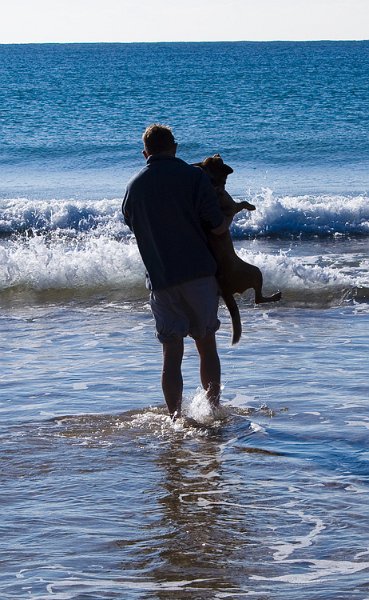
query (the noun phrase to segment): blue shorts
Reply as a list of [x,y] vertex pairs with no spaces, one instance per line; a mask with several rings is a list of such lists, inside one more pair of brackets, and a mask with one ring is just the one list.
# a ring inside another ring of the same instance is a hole
[[217,281],[214,275],[189,281],[164,289],[151,292],[150,299],[151,308],[156,324],[157,336],[160,342],[168,342],[188,335],[195,339],[201,339],[210,333],[214,333],[219,329],[220,323],[218,318],[219,290]]

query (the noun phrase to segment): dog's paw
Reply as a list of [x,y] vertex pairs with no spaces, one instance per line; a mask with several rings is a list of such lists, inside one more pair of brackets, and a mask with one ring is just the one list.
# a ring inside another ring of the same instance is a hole
[[256,209],[255,205],[252,204],[246,201],[242,201],[236,204],[239,208],[239,210],[241,210],[245,209],[251,211],[257,210]]

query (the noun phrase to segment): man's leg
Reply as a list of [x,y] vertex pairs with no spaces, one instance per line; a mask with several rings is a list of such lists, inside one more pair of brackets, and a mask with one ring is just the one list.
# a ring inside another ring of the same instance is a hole
[[221,382],[221,371],[220,362],[217,350],[215,333],[210,333],[200,340],[196,340],[196,344],[200,359],[200,375],[203,388],[206,390],[207,397],[211,406],[215,407],[219,406]]
[[181,369],[184,349],[184,345],[183,338],[178,338],[172,341],[163,343],[163,359],[162,382],[162,387],[165,400],[167,404],[170,415],[172,418],[176,412],[178,418],[181,414],[181,408],[183,388],[183,381]]

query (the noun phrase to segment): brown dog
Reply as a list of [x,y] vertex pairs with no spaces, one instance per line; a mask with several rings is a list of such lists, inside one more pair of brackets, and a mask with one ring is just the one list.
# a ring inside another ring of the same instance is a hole
[[[262,292],[263,278],[259,268],[245,262],[239,258],[235,251],[229,230],[220,235],[208,233],[209,244],[218,264],[218,270],[217,277],[223,299],[231,315],[233,330],[232,344],[237,343],[241,336],[242,328],[239,310],[233,294],[242,293],[248,289],[253,288],[255,292],[255,303],[275,302],[281,299],[281,291],[269,296],[264,296]],[[236,203],[225,189],[227,176],[233,172],[232,168],[224,163],[220,155],[216,154],[196,164],[208,174],[217,192],[221,208],[226,216],[232,216],[244,209],[255,210],[255,206],[245,201]]]

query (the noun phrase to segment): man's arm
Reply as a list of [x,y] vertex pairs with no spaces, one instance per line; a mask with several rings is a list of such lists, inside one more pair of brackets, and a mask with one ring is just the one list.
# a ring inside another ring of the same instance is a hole
[[125,193],[125,194],[122,205],[122,211],[124,219],[125,222],[128,227],[132,230],[131,220],[130,220],[127,208],[128,196],[128,188]]

